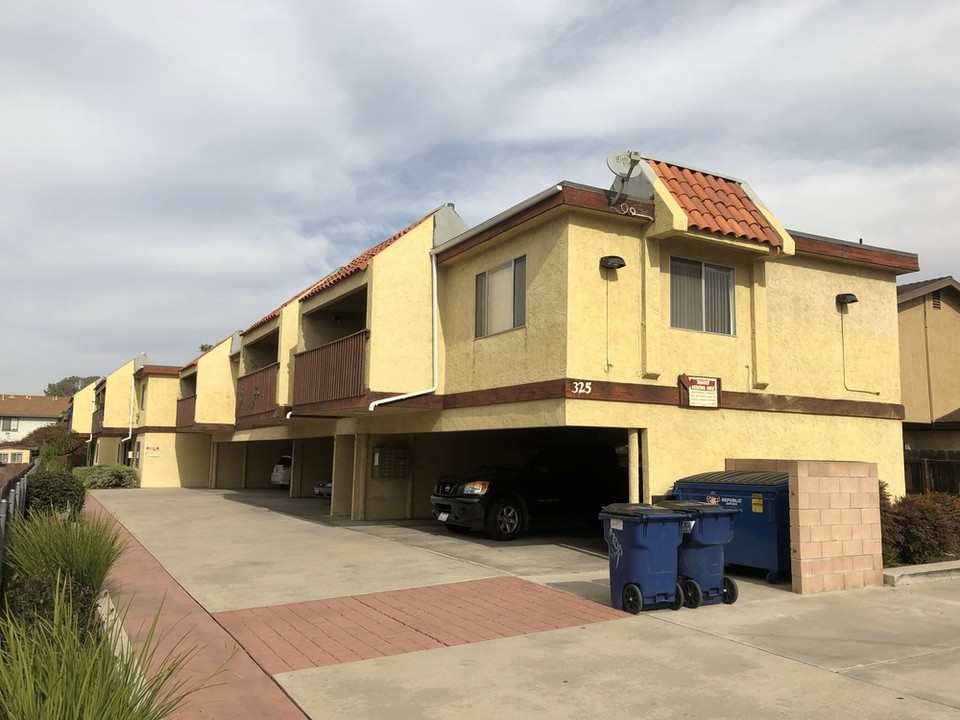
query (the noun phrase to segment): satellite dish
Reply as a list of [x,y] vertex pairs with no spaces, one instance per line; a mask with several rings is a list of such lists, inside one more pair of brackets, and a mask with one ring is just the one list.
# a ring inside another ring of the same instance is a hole
[[621,178],[627,179],[635,174],[637,166],[643,159],[641,153],[634,151],[614,151],[608,155],[607,162],[608,168],[615,174]]

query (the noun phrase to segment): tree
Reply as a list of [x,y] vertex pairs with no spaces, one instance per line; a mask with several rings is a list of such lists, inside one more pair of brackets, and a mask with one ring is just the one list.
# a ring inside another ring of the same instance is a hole
[[44,396],[72,396],[92,382],[98,379],[98,376],[89,376],[85,377],[75,376],[68,376],[54,383],[49,383],[44,391]]
[[214,345],[204,343],[199,346],[200,351],[204,353],[205,353],[212,349]]

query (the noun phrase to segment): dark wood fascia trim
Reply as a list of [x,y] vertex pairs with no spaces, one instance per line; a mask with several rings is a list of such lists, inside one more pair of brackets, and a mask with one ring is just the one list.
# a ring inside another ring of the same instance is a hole
[[[551,399],[573,399],[681,406],[680,390],[676,387],[656,385],[590,381],[590,392],[584,392],[583,381],[568,378],[555,380],[452,394],[443,396],[443,408],[447,409]],[[898,404],[796,396],[720,391],[720,409],[859,417],[899,420],[903,419],[903,406]],[[711,412],[715,408],[684,408],[697,412]]]
[[797,233],[791,233],[795,243],[795,248],[798,253],[814,255],[874,265],[895,270],[904,273],[918,271],[919,266],[918,256],[914,254],[889,251],[883,249],[847,243],[834,242],[824,239],[807,236]]
[[[94,438],[103,437],[124,437],[128,435],[130,431],[125,427],[121,428],[113,427],[104,427],[101,431],[93,434]],[[136,428],[134,434],[137,430]]]
[[278,420],[284,418],[292,409],[291,407],[278,405],[272,410],[245,416],[237,417],[234,428],[237,430],[243,430],[272,425],[272,420]]
[[225,432],[230,432],[235,429],[235,425],[227,423],[195,423],[184,426],[178,426],[176,429],[177,432],[187,433],[210,434]]
[[904,422],[903,429],[911,431],[924,431],[935,432],[942,431],[947,432],[960,430],[960,422],[956,421],[948,422],[923,423],[911,422]]
[[442,263],[536,217],[563,204],[563,195],[559,192],[531,206],[519,211],[515,214],[438,254],[437,258],[438,262]]
[[566,397],[566,391],[567,384],[573,381],[558,379],[518,385],[448,394],[442,396],[443,409],[451,409],[489,405],[550,399],[561,399]]
[[652,203],[646,203],[625,197],[622,202],[638,215],[626,215],[610,206],[611,195],[601,190],[563,184],[562,190],[524,209],[448,249],[438,254],[438,262],[442,263],[503,233],[519,226],[542,214],[561,206],[599,212],[613,216],[632,218],[638,222],[648,222],[653,217],[654,207]]
[[727,409],[839,416],[861,417],[879,419],[902,420],[904,416],[903,404],[783,395],[773,395],[754,393],[727,392],[722,392],[721,408]]
[[134,428],[133,435],[135,437],[141,434],[148,433],[174,433],[178,432],[178,428],[171,426],[144,426],[140,427]]
[[[397,396],[404,393],[372,392],[367,391],[364,395],[352,398],[311,403],[298,404],[293,407],[294,417],[336,418],[339,411],[344,415],[352,414],[358,411],[366,411],[371,402]],[[442,408],[442,397],[431,393],[389,403],[382,407],[398,407],[409,409],[438,410]]]

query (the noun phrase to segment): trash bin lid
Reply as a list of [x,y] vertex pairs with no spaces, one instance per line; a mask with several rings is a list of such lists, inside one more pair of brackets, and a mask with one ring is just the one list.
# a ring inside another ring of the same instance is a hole
[[789,475],[783,472],[733,471],[717,471],[697,474],[677,480],[677,484],[682,483],[706,483],[714,485],[757,485],[780,486],[789,484]]
[[644,503],[614,503],[601,508],[601,517],[608,516],[616,516],[643,519],[655,516],[662,518],[669,516],[675,516],[679,514],[673,510]]
[[658,506],[674,510],[691,513],[697,513],[703,515],[711,514],[718,515],[722,515],[739,514],[741,510],[725,506],[702,501],[690,500],[664,500],[657,503]]

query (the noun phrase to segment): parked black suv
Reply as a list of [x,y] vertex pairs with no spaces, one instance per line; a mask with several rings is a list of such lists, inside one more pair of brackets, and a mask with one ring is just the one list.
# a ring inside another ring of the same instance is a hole
[[431,496],[433,515],[454,533],[463,533],[473,529],[483,529],[491,539],[512,540],[528,528],[531,516],[546,515],[563,515],[589,522],[596,521],[600,508],[607,504],[626,500],[626,479],[613,446],[601,444],[577,443],[556,446],[544,449],[520,448],[499,454],[465,475],[440,477]]

